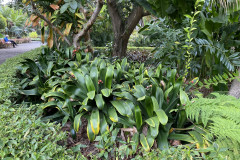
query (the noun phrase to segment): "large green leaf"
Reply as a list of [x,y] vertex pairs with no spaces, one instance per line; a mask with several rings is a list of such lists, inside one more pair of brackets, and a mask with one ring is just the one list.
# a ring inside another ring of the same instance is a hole
[[139,106],[135,106],[135,111],[134,109],[135,112],[136,126],[138,130],[141,128],[142,124],[142,115],[141,110]]
[[77,115],[76,115],[74,119],[74,123],[73,127],[74,125],[74,129],[77,133],[79,130],[79,128],[81,124],[81,118],[83,114],[82,113]]
[[88,121],[87,130],[87,135],[89,139],[91,142],[94,141],[95,137],[95,135],[93,131],[92,132],[92,128],[91,125],[90,120]]
[[61,98],[61,99],[65,100],[67,98],[66,95],[60,92],[50,92],[44,95],[46,98],[51,97]]
[[96,135],[99,133],[100,129],[100,118],[99,111],[100,110],[96,109],[92,111],[90,119],[90,122],[93,133]]
[[102,114],[100,114],[100,130],[101,134],[103,134],[107,132],[109,132],[109,127],[106,121],[106,119],[104,115]]
[[20,90],[21,93],[25,95],[39,95],[38,90],[38,88],[33,88],[35,89],[27,90]]
[[109,97],[111,93],[111,89],[105,88],[106,89],[102,89],[101,91],[104,97]]
[[156,111],[159,109],[160,109],[156,98],[153,96],[151,96],[153,106],[153,110]]
[[95,87],[91,78],[89,75],[86,75],[85,78],[87,88],[89,92],[92,91],[96,91]]
[[72,70],[73,73],[79,84],[81,89],[82,89],[86,94],[87,90],[86,84],[84,76],[81,72],[80,69],[78,70]]
[[146,138],[144,134],[140,134],[140,142],[143,147],[145,151],[149,151],[150,149],[149,145]]
[[168,117],[164,111],[165,110],[159,109],[155,111],[157,115],[159,121],[162,125],[166,125],[168,121]]
[[114,72],[114,68],[111,64],[111,66],[108,66],[106,73],[105,82],[105,87],[109,89],[111,89],[113,76]]
[[105,105],[105,101],[103,99],[102,94],[97,94],[95,98],[97,107],[101,110],[103,109]]
[[109,107],[108,110],[108,115],[110,120],[114,122],[118,122],[118,116],[116,111],[114,107]]
[[135,93],[134,91],[134,95],[136,98],[140,98],[146,96],[146,89],[141,85],[136,85],[135,87],[134,85],[134,89]]
[[112,104],[120,114],[124,116],[128,116],[128,117],[132,115],[132,112],[130,107],[125,101],[119,100],[121,101],[111,101]]
[[179,140],[191,143],[194,143],[195,142],[193,138],[189,135],[185,134],[170,134],[168,138],[172,140]]
[[165,150],[163,149],[167,150],[169,146],[168,141],[169,131],[171,127],[172,123],[168,123],[168,124],[164,126],[160,125],[159,132],[157,139],[158,148],[160,148],[161,150]]
[[152,117],[153,115],[153,108],[154,110],[152,101],[151,97],[147,96],[146,95],[145,102],[145,106],[144,104],[145,110],[146,110],[149,117]]
[[90,76],[96,89],[96,92],[98,92],[98,71],[97,67],[93,66],[91,69],[90,74]]
[[88,91],[87,95],[89,99],[93,100],[95,96],[95,91],[94,90],[89,92]]
[[186,105],[189,101],[189,99],[187,93],[181,89],[180,90],[180,101],[182,105]]

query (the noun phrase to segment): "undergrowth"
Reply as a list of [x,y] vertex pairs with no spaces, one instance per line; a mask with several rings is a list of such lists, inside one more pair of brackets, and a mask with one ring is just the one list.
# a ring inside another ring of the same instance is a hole
[[240,100],[234,97],[226,95],[222,95],[215,93],[213,93],[214,98],[199,98],[193,99],[186,109],[187,116],[192,120],[196,121],[198,124],[202,124],[209,132],[210,137],[221,147],[228,149],[225,153],[226,156],[230,156],[231,159],[239,159],[240,147],[240,136],[239,138],[240,132]]

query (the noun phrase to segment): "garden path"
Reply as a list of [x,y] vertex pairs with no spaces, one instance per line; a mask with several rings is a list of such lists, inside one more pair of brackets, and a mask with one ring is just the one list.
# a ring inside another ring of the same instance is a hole
[[17,44],[19,45],[15,47],[17,48],[4,48],[0,49],[0,64],[1,64],[7,59],[15,56],[19,54],[21,54],[34,49],[42,46],[43,44],[39,41],[33,41],[29,43],[27,43]]

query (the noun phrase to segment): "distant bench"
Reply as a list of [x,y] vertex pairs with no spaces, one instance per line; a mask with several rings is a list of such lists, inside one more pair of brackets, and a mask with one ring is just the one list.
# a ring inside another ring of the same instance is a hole
[[[22,38],[18,39],[10,39],[16,42],[18,44],[26,43],[30,43],[31,42],[31,38]],[[1,39],[0,42],[0,48],[5,48],[12,47],[12,46],[11,42],[5,42],[4,39]]]

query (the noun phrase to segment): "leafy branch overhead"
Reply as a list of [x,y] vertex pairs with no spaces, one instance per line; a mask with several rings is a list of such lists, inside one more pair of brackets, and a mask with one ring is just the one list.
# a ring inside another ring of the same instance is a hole
[[[76,48],[78,45],[78,43],[93,25],[100,12],[103,5],[103,0],[97,0],[97,6],[92,14],[91,18],[87,20],[85,16],[84,10],[83,6],[88,4],[82,2],[78,2],[74,0],[64,0],[66,1],[59,0],[58,2],[40,1],[26,0],[25,3],[27,5],[31,5],[32,11],[32,15],[30,19],[34,25],[41,25],[42,37],[44,37],[45,32],[44,31],[47,26],[52,30],[59,35],[59,38],[65,41],[69,46],[74,45]],[[53,46],[53,32],[50,32],[48,39],[48,46],[51,47]],[[43,21],[40,24],[40,19]],[[69,35],[69,34],[71,34],[72,40]],[[44,38],[42,38],[43,43],[44,42]],[[66,17],[71,17],[67,19]]]

